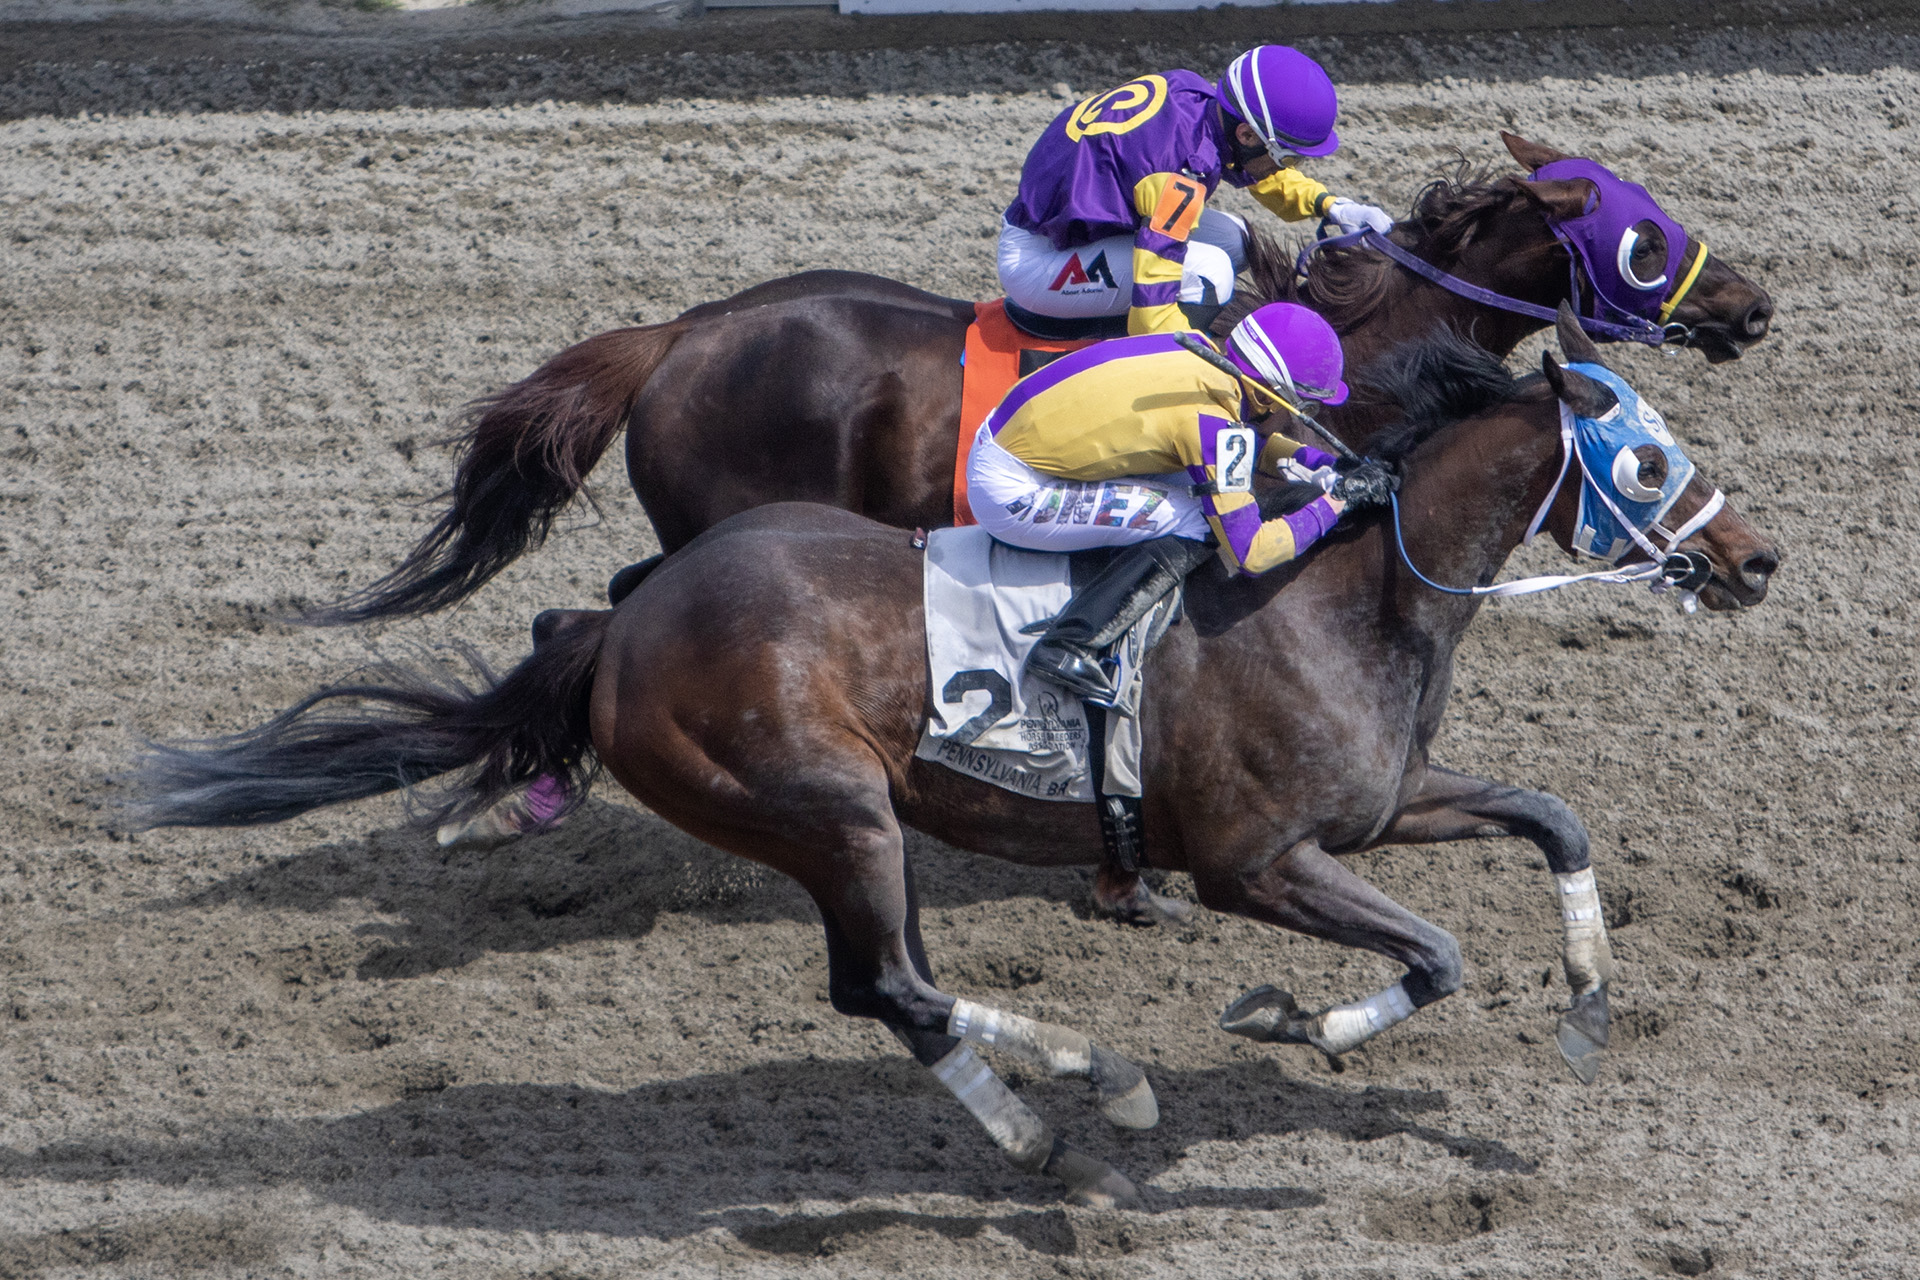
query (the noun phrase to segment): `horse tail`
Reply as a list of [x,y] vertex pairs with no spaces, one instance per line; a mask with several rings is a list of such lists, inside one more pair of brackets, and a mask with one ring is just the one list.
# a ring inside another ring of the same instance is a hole
[[394,571],[343,601],[307,613],[303,620],[314,625],[343,625],[436,612],[471,595],[520,555],[539,545],[625,423],[639,394],[688,326],[678,321],[605,332],[559,352],[526,379],[472,402],[465,410],[454,482],[446,495],[453,503]]
[[456,771],[468,771],[422,820],[436,822],[478,811],[534,777],[558,776],[575,803],[586,794],[597,766],[591,745],[587,705],[610,611],[575,614],[506,677],[497,680],[469,653],[484,686],[476,692],[444,667],[417,669],[386,663],[366,673],[369,679],[325,687],[258,728],[223,738],[149,745],[129,781],[139,797],[129,813],[129,826],[250,826],[279,822],[317,808],[391,792]]

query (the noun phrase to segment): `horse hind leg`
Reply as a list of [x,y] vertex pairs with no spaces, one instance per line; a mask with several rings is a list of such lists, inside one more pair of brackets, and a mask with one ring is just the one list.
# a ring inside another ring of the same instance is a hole
[[[978,1122],[1012,1165],[1028,1173],[1048,1175],[1062,1184],[1068,1201],[1093,1207],[1137,1209],[1144,1205],[1133,1183],[1110,1165],[1067,1144],[1004,1083],[966,1038],[948,1033],[954,1007],[966,1005],[933,987],[919,936],[917,912],[908,896],[909,909],[900,929],[883,934],[842,924],[842,916],[821,899],[828,940],[831,1000],[836,1010],[854,1016],[869,1016],[883,1022]],[[1114,1058],[1122,1068],[1138,1072],[1131,1064]]]
[[[1046,1174],[1063,1184],[1068,1201],[1096,1207],[1140,1208],[1143,1202],[1131,1181],[1109,1165],[1064,1143],[980,1058],[974,1045],[994,1043],[981,1032],[983,1023],[1014,1028],[997,1047],[1055,1074],[1086,1076],[1100,1089],[1103,1110],[1117,1123],[1139,1128],[1158,1119],[1150,1088],[1137,1067],[1073,1032],[964,1003],[934,987],[919,930],[918,914],[899,828],[890,807],[884,773],[875,766],[870,779],[847,786],[852,771],[833,770],[816,786],[790,776],[783,780],[781,815],[761,814],[757,833],[711,831],[702,833],[798,878],[821,908],[828,946],[830,1002],[838,1012],[885,1023],[979,1122],[1010,1162],[1024,1171]],[[763,834],[769,826],[777,830],[812,830],[805,846]],[[954,1033],[955,1009],[962,1008],[979,1012]],[[791,805],[793,821],[765,821],[783,816]]]
[[[540,776],[525,787],[505,795],[485,810],[442,824],[436,831],[436,842],[443,848],[490,849],[530,834],[549,832],[560,827],[577,799],[561,777],[549,774]],[[605,611],[552,609],[539,613],[530,626],[536,652],[556,637],[582,623],[605,616]],[[657,557],[641,564],[650,568],[661,558]],[[640,566],[630,566],[623,574]]]
[[1308,843],[1294,847],[1253,877],[1232,879],[1230,889],[1210,883],[1203,886],[1203,901],[1307,935],[1384,954],[1408,966],[1402,980],[1361,1001],[1329,1007],[1311,1015],[1299,1009],[1290,993],[1265,985],[1239,998],[1222,1013],[1219,1026],[1230,1033],[1261,1041],[1314,1045],[1334,1060],[1460,988],[1462,967],[1458,943],[1451,935],[1405,909],[1315,845]]
[[1513,835],[1533,841],[1542,852],[1555,881],[1554,896],[1563,926],[1563,970],[1573,996],[1556,1029],[1556,1045],[1570,1069],[1585,1084],[1594,1082],[1609,1038],[1608,988],[1615,965],[1589,853],[1589,836],[1579,818],[1560,798],[1430,766],[1419,790],[1374,844],[1432,843]]

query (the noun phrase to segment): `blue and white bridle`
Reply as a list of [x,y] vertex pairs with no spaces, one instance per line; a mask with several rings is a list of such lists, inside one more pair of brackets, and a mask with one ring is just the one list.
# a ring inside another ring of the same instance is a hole
[[[1450,595],[1508,597],[1555,589],[1581,582],[1646,583],[1657,592],[1679,588],[1681,608],[1692,613],[1695,593],[1710,571],[1703,558],[1677,548],[1711,522],[1725,506],[1725,495],[1717,489],[1695,514],[1675,530],[1661,523],[1695,475],[1695,468],[1673,439],[1660,415],[1620,377],[1597,363],[1574,363],[1571,368],[1608,387],[1617,398],[1616,406],[1598,418],[1582,417],[1560,402],[1562,468],[1527,528],[1523,544],[1537,536],[1577,456],[1582,479],[1572,547],[1575,553],[1604,561],[1614,568],[1582,574],[1537,576],[1499,584],[1461,588],[1436,583],[1414,566],[1405,546],[1397,494],[1392,499],[1395,539],[1402,562],[1425,585]],[[1651,444],[1667,457],[1666,474],[1658,490],[1642,485],[1638,478],[1641,461],[1634,450]],[[1637,549],[1648,557],[1648,563],[1620,569],[1620,561]],[[1653,543],[1650,534],[1665,540],[1664,549]]]

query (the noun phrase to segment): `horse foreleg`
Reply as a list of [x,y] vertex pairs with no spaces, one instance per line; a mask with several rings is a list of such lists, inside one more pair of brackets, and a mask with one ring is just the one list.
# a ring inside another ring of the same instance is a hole
[[1407,966],[1408,973],[1397,983],[1359,1002],[1334,1006],[1311,1015],[1300,1010],[1289,993],[1265,985],[1236,1000],[1220,1017],[1221,1028],[1256,1040],[1309,1044],[1336,1058],[1460,988],[1462,967],[1458,943],[1450,934],[1408,911],[1314,844],[1304,842],[1252,874],[1201,883],[1202,902],[1216,910],[1229,910],[1317,938],[1381,953]]
[[1589,836],[1579,818],[1560,798],[1429,766],[1421,788],[1373,844],[1431,843],[1505,836],[1524,837],[1539,846],[1555,879],[1555,898],[1563,923],[1563,968],[1574,998],[1561,1018],[1556,1041],[1569,1066],[1585,1084],[1594,1080],[1608,1039],[1607,987],[1615,968],[1589,854]]
[[1192,919],[1192,907],[1186,902],[1155,893],[1137,871],[1130,871],[1104,864],[1096,874],[1093,896],[1095,912],[1118,922],[1141,927],[1150,927],[1164,923],[1181,924]]

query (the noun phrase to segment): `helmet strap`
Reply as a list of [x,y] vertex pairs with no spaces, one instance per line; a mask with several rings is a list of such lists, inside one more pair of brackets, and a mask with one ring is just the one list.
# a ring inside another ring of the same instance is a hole
[[1246,145],[1238,137],[1238,126],[1246,122],[1221,103],[1219,107],[1224,125],[1229,152],[1228,160],[1231,167],[1244,171],[1249,162],[1271,154],[1266,144]]

